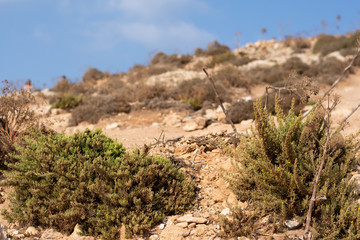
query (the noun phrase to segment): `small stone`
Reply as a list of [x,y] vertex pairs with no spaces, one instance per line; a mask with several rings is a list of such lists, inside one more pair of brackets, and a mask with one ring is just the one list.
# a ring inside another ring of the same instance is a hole
[[23,234],[18,234],[14,236],[16,240],[17,239],[24,239],[25,237],[25,235]]
[[190,234],[190,231],[188,230],[186,230],[175,225],[172,225],[168,226],[162,231],[160,235],[160,239],[164,239],[181,240],[183,239]]
[[296,219],[294,217],[293,219],[285,221],[285,223],[284,223],[287,228],[291,230],[297,229],[297,228],[301,227],[302,223]]
[[162,231],[165,227],[165,223],[164,225],[163,223],[159,225],[159,227]]
[[20,233],[18,232],[20,231],[16,230],[14,232],[13,230],[13,235],[16,235]]
[[187,226],[190,228],[195,228],[196,227],[196,223],[191,223]]
[[215,228],[216,230],[220,230],[221,226],[220,228],[220,225],[216,225]]
[[230,214],[231,212],[230,208],[226,208],[222,210],[220,214],[225,215],[225,216]]
[[106,126],[106,128],[107,130],[114,129],[119,127],[119,124],[117,123],[113,123]]
[[45,230],[41,236],[40,240],[59,240],[64,238],[64,236],[59,232],[58,232],[53,229],[49,229]]
[[176,226],[183,228],[185,228],[189,225],[188,224],[187,222],[179,222],[181,223],[177,223]]
[[178,218],[179,223],[180,222],[184,222],[193,223],[203,224],[207,222],[208,220],[206,218],[198,217],[194,217],[190,215],[185,215]]
[[156,234],[152,235],[149,237],[149,240],[158,240],[159,238],[160,237]]
[[207,121],[206,119],[202,117],[197,117],[199,118],[190,119],[192,118],[187,119],[185,124],[183,128],[183,130],[188,132],[198,130],[204,129],[206,125]]
[[25,232],[25,235],[34,236],[34,235],[38,235],[39,233],[39,232],[35,227],[31,226],[27,228]]

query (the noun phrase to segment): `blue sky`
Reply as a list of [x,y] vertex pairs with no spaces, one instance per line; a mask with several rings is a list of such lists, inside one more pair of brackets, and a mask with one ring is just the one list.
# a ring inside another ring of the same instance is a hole
[[[324,32],[330,34],[344,33],[360,29],[360,2],[356,0],[341,1],[329,0],[304,0],[300,1],[278,0],[271,1],[267,0],[242,1],[238,0],[72,0],[0,0],[0,81],[5,79],[21,84],[27,79],[31,79],[37,88],[51,87],[63,75],[78,82],[89,66],[113,73],[126,71],[135,64],[147,64],[155,53],[161,51],[168,53],[193,53],[197,47],[205,48],[207,43],[216,40],[232,48],[262,39],[282,38],[286,35],[316,35]],[[262,27],[268,31],[264,36],[261,32]],[[337,22],[337,15],[341,15],[341,20]]]

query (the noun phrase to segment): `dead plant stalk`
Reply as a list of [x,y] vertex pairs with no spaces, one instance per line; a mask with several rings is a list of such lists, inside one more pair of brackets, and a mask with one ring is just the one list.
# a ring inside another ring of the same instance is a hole
[[205,68],[203,68],[203,70],[211,84],[212,87],[215,93],[216,97],[218,100],[220,107],[221,105],[222,110],[224,113],[228,122],[231,124],[233,131],[235,135],[235,147],[236,147],[239,140],[239,138],[237,130],[234,124],[228,114],[226,110],[223,105],[222,101],[218,93],[217,89],[213,80],[211,76],[210,76]]

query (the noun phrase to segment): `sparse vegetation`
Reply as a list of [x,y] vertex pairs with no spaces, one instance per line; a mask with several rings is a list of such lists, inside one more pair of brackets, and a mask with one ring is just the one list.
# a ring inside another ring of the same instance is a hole
[[64,93],[59,97],[57,99],[52,105],[52,108],[70,109],[74,108],[82,103],[82,96],[77,96],[73,94],[68,93]]
[[5,162],[13,162],[15,161],[11,155],[11,154],[16,152],[15,145],[19,143],[23,135],[26,130],[26,126],[33,123],[36,123],[36,118],[34,112],[30,109],[29,104],[35,100],[31,92],[23,91],[17,91],[13,88],[9,82],[5,80],[1,82],[0,109],[0,170],[5,168]]
[[89,82],[96,81],[105,77],[105,74],[96,68],[89,68],[85,73],[82,79],[83,82]]
[[189,208],[193,203],[195,195],[194,185],[187,180],[183,172],[173,166],[170,160],[160,157],[150,156],[135,149],[132,153],[126,153],[122,145],[102,134],[100,130],[93,131],[87,130],[69,137],[53,133],[45,134],[31,129],[31,134],[25,138],[26,144],[22,147],[18,147],[18,154],[13,156],[19,161],[8,165],[10,169],[6,174],[6,180],[3,184],[14,187],[15,191],[11,198],[10,210],[3,213],[9,221],[16,222],[22,226],[31,225],[55,228],[64,233],[70,233],[76,224],[80,224],[82,232],[94,236],[99,236],[103,239],[118,239],[120,234],[120,228],[124,223],[127,237],[133,234],[139,234],[147,232],[152,225],[157,223],[167,215],[180,213]]
[[[224,219],[224,228],[228,234],[236,234],[236,228],[251,229],[240,234],[255,234],[259,222],[263,217],[268,216],[272,219],[269,229],[275,232],[284,231],[284,221],[295,217],[304,223],[313,189],[313,181],[324,154],[327,154],[325,165],[319,183],[317,196],[322,198],[315,202],[312,221],[314,239],[359,239],[360,225],[360,206],[356,201],[360,198],[354,192],[354,185],[350,182],[351,172],[359,160],[357,153],[359,146],[359,141],[353,136],[345,138],[338,132],[327,135],[330,113],[325,109],[319,106],[303,121],[301,116],[296,116],[291,109],[286,116],[277,102],[276,107],[276,119],[263,108],[261,101],[257,101],[254,107],[255,119],[255,126],[247,137],[242,137],[238,149],[233,153],[235,172],[227,174],[231,188],[240,200],[249,202],[248,208],[243,211],[236,209],[233,215],[234,221]],[[331,135],[330,142],[325,152],[324,144]],[[254,214],[247,214],[249,210]]]
[[123,100],[121,96],[113,94],[115,95],[101,95],[84,98],[83,103],[72,110],[72,125],[76,125],[83,121],[86,121],[93,124],[98,122],[102,118],[114,115],[123,112],[127,113],[131,111],[131,106],[127,102]]

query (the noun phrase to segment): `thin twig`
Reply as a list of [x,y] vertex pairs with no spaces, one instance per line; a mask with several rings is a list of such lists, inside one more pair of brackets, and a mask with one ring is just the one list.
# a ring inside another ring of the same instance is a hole
[[226,110],[223,105],[222,101],[219,95],[214,82],[211,76],[210,76],[205,68],[203,68],[203,70],[211,84],[216,96],[221,107],[225,115],[227,120],[231,125],[233,129],[233,131],[235,135],[235,147],[236,147],[239,140],[239,138],[237,130],[234,124],[228,114]]
[[291,92],[296,91],[296,89],[292,89],[285,87],[281,87],[267,86],[266,88],[266,92],[265,96],[266,94],[264,109],[268,108],[267,107],[268,99],[268,89],[278,90],[279,94],[279,96],[280,98],[281,90],[287,90]]
[[194,152],[194,156],[192,160],[192,163],[195,163],[195,161],[197,154],[199,150],[200,149],[196,149]]
[[311,111],[311,110],[316,108],[321,102],[335,87],[345,76],[346,74],[351,68],[355,63],[356,59],[360,56],[360,47],[359,47],[356,54],[348,66],[345,68],[344,69],[342,73],[335,81],[332,85],[323,95],[316,103],[314,106],[303,114],[303,118],[307,116]]

